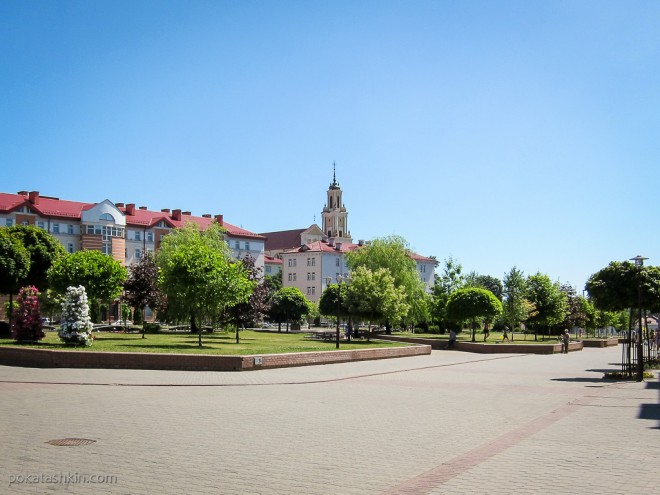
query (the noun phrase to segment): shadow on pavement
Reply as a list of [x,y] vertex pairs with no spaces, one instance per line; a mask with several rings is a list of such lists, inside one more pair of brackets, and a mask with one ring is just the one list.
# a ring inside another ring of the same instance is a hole
[[577,377],[575,378],[555,378],[551,379],[552,381],[569,382],[573,382],[580,383],[578,382],[589,383],[610,383],[602,378],[597,378]]

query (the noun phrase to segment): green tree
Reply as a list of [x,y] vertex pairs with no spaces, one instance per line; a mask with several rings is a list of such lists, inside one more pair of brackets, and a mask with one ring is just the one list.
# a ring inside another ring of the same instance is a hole
[[264,281],[267,287],[272,294],[276,292],[283,287],[282,276],[281,270],[279,273],[274,275],[266,274],[264,277]]
[[586,289],[596,308],[605,311],[617,311],[638,307],[639,289],[641,283],[641,294],[642,302],[645,308],[655,312],[660,311],[660,267],[650,266],[639,267],[628,261],[623,262],[613,262],[590,277],[586,284]]
[[128,270],[128,277],[124,284],[124,297],[128,304],[142,315],[142,326],[143,324],[142,338],[145,338],[146,324],[143,314],[147,306],[153,309],[157,308],[163,299],[163,295],[158,286],[158,268],[155,261],[155,257],[149,252],[146,252],[138,262],[130,266]]
[[444,260],[444,266],[442,272],[436,279],[432,292],[429,310],[433,319],[439,326],[442,332],[446,331],[450,323],[446,316],[446,305],[451,293],[460,288],[465,284],[465,277],[462,273],[462,265],[457,261],[451,257]]
[[159,286],[167,298],[169,314],[181,318],[188,314],[191,324],[191,332],[197,331],[199,347],[202,347],[202,330],[205,319],[214,320],[220,317],[227,308],[240,303],[247,302],[255,284],[250,280],[242,263],[232,261],[229,255],[229,250],[223,239],[223,230],[218,226],[213,225],[203,232],[195,224],[189,224],[183,228],[175,230],[165,237],[156,258],[156,262],[159,268]]
[[276,292],[272,300],[271,308],[270,312],[274,320],[280,323],[278,330],[281,331],[281,322],[286,322],[286,330],[288,333],[290,323],[295,322],[299,322],[304,315],[309,311],[308,301],[302,292],[297,287],[284,287]]
[[308,300],[307,302],[308,306],[308,310],[305,316],[308,326],[309,327],[320,315],[319,307],[317,303]]
[[64,248],[58,240],[44,229],[34,226],[15,225],[7,229],[15,238],[19,239],[30,255],[30,269],[26,277],[22,282],[22,285],[31,285],[35,286],[42,292],[48,288],[48,282],[47,273],[51,266],[59,259],[65,256],[66,252]]
[[[97,307],[102,302],[112,301],[120,295],[127,276],[127,270],[120,263],[109,256],[95,250],[88,250],[66,255],[56,260],[48,272],[48,278],[51,288],[64,295],[69,287],[82,285],[85,289],[87,297],[93,307]],[[99,322],[100,314],[96,313],[92,315],[93,322]]]
[[[352,272],[359,267],[364,267],[374,272],[381,268],[388,270],[394,281],[395,287],[402,289],[405,296],[405,306],[406,312],[400,315],[400,319],[405,319],[410,313],[410,320],[417,322],[424,321],[426,315],[425,306],[419,303],[425,291],[425,287],[418,274],[415,261],[411,257],[411,253],[407,241],[398,235],[374,239],[362,249],[349,252],[347,256],[347,265]],[[388,320],[385,324],[389,334],[392,320]]]
[[225,316],[228,321],[232,322],[235,326],[235,332],[236,343],[240,343],[240,338],[239,333],[241,327],[245,328],[249,325],[255,325],[262,320],[270,307],[269,293],[269,289],[265,282],[261,277],[261,269],[257,267],[254,258],[248,254],[241,261],[249,280],[253,283],[253,289],[248,301],[233,305],[227,308]]
[[30,254],[21,241],[6,228],[0,228],[0,293],[9,295],[9,309],[8,311],[9,323],[10,328],[13,320],[13,295],[17,293],[21,285],[22,281],[26,279],[30,269]]
[[369,322],[369,335],[373,324],[383,324],[404,318],[409,309],[406,300],[406,294],[403,286],[396,286],[394,278],[386,268],[380,268],[374,271],[360,265],[352,271],[351,280],[347,287],[346,299],[349,313]]
[[560,286],[558,282],[553,283],[546,274],[537,273],[528,277],[526,282],[527,292],[527,299],[535,306],[536,314],[527,318],[527,325],[534,330],[536,341],[538,330],[545,331],[549,337],[552,330],[558,335],[562,332],[560,325],[566,317],[568,310],[568,306],[566,294],[560,290]]
[[491,321],[502,313],[502,304],[493,293],[486,289],[475,287],[467,287],[456,290],[452,293],[448,300],[446,310],[448,319],[458,323],[467,323],[471,329],[472,341],[476,342],[476,330],[480,322],[487,321]]
[[339,312],[340,317],[346,317],[349,311],[347,298],[348,290],[348,284],[343,283],[341,284],[330,284],[323,292],[319,300],[319,313],[327,317],[336,318]]
[[535,310],[535,306],[526,299],[526,279],[523,272],[514,266],[503,278],[503,319],[506,325],[508,325],[512,332],[511,339],[513,340],[515,331],[520,330],[521,324],[525,322],[529,317],[531,312]]
[[568,284],[562,284],[558,289],[566,295],[566,312],[564,320],[560,325],[562,328],[571,329],[575,327],[586,328],[590,322],[589,315],[590,304],[586,298],[578,294],[574,288]]
[[468,274],[465,278],[465,286],[472,287],[480,287],[491,291],[501,302],[503,298],[503,282],[497,278],[487,275],[481,275],[473,271]]

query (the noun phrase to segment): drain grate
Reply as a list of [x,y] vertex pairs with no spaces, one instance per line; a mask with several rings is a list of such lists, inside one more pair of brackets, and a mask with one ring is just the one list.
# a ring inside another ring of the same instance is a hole
[[96,442],[96,440],[81,438],[66,438],[62,439],[56,439],[45,442],[51,445],[58,446],[77,446],[88,445]]

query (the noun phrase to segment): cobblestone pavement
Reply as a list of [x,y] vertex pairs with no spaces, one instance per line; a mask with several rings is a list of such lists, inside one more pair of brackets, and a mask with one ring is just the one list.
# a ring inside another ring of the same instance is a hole
[[[644,382],[603,382],[602,371],[618,369],[621,348],[587,349],[565,355],[480,355],[436,350],[429,356],[320,366],[235,373],[110,370],[36,369],[0,367],[0,493],[151,494],[481,494],[541,493],[546,494],[647,494],[660,492],[660,390],[657,379]],[[96,441],[92,444],[66,447],[50,445],[49,440],[79,437]]]

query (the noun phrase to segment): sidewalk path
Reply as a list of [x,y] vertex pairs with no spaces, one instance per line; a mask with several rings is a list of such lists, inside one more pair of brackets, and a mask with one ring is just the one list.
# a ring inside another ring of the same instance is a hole
[[[657,380],[642,382],[604,382],[602,372],[619,368],[620,349],[615,347],[557,355],[506,355],[488,356],[434,350],[431,356],[237,373],[118,370],[35,369],[0,367],[0,456],[0,493],[225,494],[488,494],[531,493],[556,494],[656,494],[660,488],[660,391]],[[95,439],[91,445],[58,448],[45,442],[66,438]],[[100,483],[82,483],[92,475]]]

